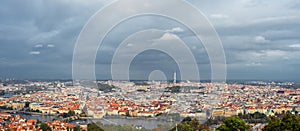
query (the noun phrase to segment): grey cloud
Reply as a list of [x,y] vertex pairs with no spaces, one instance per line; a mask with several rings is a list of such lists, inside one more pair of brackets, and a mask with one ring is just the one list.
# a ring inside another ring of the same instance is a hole
[[[219,0],[212,2],[208,0],[187,0],[201,10],[205,14],[215,27],[221,38],[225,51],[228,64],[228,75],[230,79],[239,78],[258,78],[265,79],[280,78],[299,79],[299,62],[300,48],[297,47],[300,42],[299,32],[300,28],[300,10],[299,1],[295,0],[289,0],[283,1],[279,0],[271,1],[249,0],[242,1],[238,0],[228,1]],[[90,1],[76,0],[24,1],[19,1],[3,0],[0,6],[0,17],[5,19],[0,20],[0,68],[2,76],[24,78],[71,78],[71,73],[73,48],[77,37],[81,29],[90,17],[99,9],[112,1],[108,0],[94,0]],[[109,78],[109,71],[112,56],[119,43],[131,34],[137,31],[147,29],[159,29],[172,31],[185,42],[192,50],[202,71],[209,70],[210,63],[205,49],[190,30],[180,24],[169,19],[151,16],[130,19],[124,22],[111,31],[103,42],[103,46],[99,48],[96,61],[99,78]],[[168,58],[161,54],[147,52],[140,55],[133,64],[132,70],[137,69],[136,76],[143,76],[152,70],[155,64],[162,63],[163,67],[173,67],[167,72],[172,74],[172,70],[176,68],[173,62],[163,64]],[[263,36],[265,41],[258,43],[253,39],[258,36]],[[124,10],[129,8],[131,3],[124,5]],[[273,74],[273,72],[279,74],[276,76],[267,74]],[[30,55],[34,50],[36,55]],[[288,68],[285,72],[281,69]]]

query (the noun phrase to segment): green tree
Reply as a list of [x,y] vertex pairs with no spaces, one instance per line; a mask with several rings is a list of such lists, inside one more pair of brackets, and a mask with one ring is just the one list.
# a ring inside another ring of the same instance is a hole
[[69,110],[67,114],[69,116],[74,116],[75,115],[75,111]]
[[25,102],[25,108],[28,108],[30,104],[30,102]]
[[46,123],[41,123],[40,125],[40,129],[44,131],[51,131],[50,125],[49,127]]
[[87,125],[87,127],[88,131],[104,131],[104,130],[94,123],[91,123]]
[[189,122],[193,119],[190,117],[185,117],[182,121],[182,123],[187,122]]
[[80,131],[81,130],[80,126],[75,126],[74,129],[74,131]]
[[166,87],[166,89],[172,93],[179,93],[181,88],[180,86],[174,86],[172,87]]
[[241,119],[237,116],[233,116],[231,117],[230,117],[226,119],[225,120],[223,125],[222,125],[218,128],[216,129],[219,131],[245,131],[249,129],[250,129],[250,125],[246,124],[246,122]]
[[269,125],[266,125],[263,129],[263,131],[280,131],[281,129],[281,120],[279,118],[271,117],[271,121],[267,124]]
[[187,117],[183,119],[181,123],[178,124],[169,131],[176,131],[176,127],[178,131],[192,131],[199,130],[201,126],[201,125],[198,121],[197,119],[193,119],[189,117]]
[[289,131],[295,131],[300,130],[300,117],[292,114],[289,112],[288,112],[284,114],[282,118],[271,117],[271,121],[263,128],[263,131],[278,131],[282,130]]

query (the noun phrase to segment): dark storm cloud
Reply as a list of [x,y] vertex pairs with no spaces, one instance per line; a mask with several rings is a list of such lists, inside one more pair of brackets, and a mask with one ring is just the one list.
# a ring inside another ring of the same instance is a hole
[[74,1],[63,0],[39,1],[14,1],[6,0],[1,2],[0,14],[1,20],[0,24],[1,68],[1,77],[30,78],[70,78],[71,71],[72,53],[76,38],[84,24],[88,19],[98,8],[103,6],[103,1],[91,1],[88,3],[76,0]]
[[[299,79],[299,74],[300,54],[300,37],[299,33],[300,27],[300,10],[299,1],[295,0],[288,0],[284,1],[278,0],[271,1],[249,0],[235,0],[231,1],[219,0],[212,2],[209,0],[187,0],[193,5],[201,10],[213,24],[220,36],[224,47],[228,65],[228,75],[229,79],[242,78],[249,79],[253,78],[268,79],[278,79],[282,78],[295,79]],[[72,59],[73,49],[80,31],[89,18],[98,10],[111,1],[107,0],[94,0],[90,1],[78,0],[53,0],[35,1],[5,0],[1,2],[0,7],[0,77],[33,78],[71,78]],[[174,28],[183,29],[173,33],[186,42],[196,58],[198,65],[205,70],[209,67],[209,60],[205,49],[192,33],[185,27],[177,22],[173,22],[168,19],[149,16],[147,17],[135,18],[121,24],[115,28],[104,41],[98,52],[96,61],[99,78],[109,78],[109,72],[112,56],[119,43],[131,34],[137,31],[147,29],[158,29],[169,31]],[[146,65],[162,63],[168,59],[155,53],[146,53],[135,62],[134,66],[138,74],[143,74],[143,70],[149,73]],[[130,4],[124,5],[124,9],[130,8]],[[276,75],[267,75],[273,73],[274,71]]]

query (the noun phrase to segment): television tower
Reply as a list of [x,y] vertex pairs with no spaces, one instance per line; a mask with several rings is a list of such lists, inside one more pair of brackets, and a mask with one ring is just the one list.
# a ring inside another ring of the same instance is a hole
[[173,83],[176,83],[176,72],[175,70],[173,77]]

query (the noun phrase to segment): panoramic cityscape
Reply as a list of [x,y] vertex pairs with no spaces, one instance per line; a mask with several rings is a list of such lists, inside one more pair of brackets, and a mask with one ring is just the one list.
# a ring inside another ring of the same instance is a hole
[[[105,129],[112,130],[112,126],[130,124],[132,130],[141,130],[166,129],[186,118],[196,118],[200,123],[204,123],[208,120],[221,120],[228,117],[235,116],[241,116],[249,114],[260,114],[266,117],[276,116],[286,112],[296,115],[300,114],[299,97],[300,90],[295,82],[276,82],[272,81],[268,82],[259,81],[239,82],[222,83],[214,84],[206,82],[185,82],[151,81],[138,81],[134,82],[124,81],[94,81],[92,82],[84,81],[92,86],[84,87],[77,82],[74,86],[73,81],[44,81],[12,80],[8,79],[3,81],[0,87],[1,95],[1,114],[2,130],[42,130],[36,125],[40,123],[46,123],[53,130],[71,130],[75,129],[88,130],[88,124],[93,122],[108,126],[99,126]],[[253,130],[261,130],[266,124],[265,118],[246,118],[245,120],[251,125]],[[206,128],[212,130],[216,129],[219,124],[209,124]],[[97,84],[95,88],[92,83]],[[120,126],[118,130],[123,130]]]
[[300,131],[300,33],[300,2],[296,0],[277,0],[271,1],[249,0],[235,0],[231,1],[219,0],[214,1],[202,0],[125,0],[55,0],[29,1],[3,0],[0,9],[0,46],[0,131],[7,131]]

